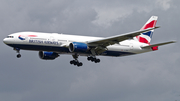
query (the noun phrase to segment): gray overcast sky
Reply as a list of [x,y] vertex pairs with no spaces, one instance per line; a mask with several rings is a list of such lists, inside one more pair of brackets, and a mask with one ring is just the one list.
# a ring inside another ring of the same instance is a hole
[[152,52],[131,56],[115,58],[111,57],[99,57],[102,63],[96,64],[87,61],[85,56],[78,59],[84,63],[83,67],[78,68],[69,64],[73,57],[66,55],[62,55],[54,61],[46,61],[39,59],[38,52],[21,50],[22,58],[18,59],[16,57],[16,52],[9,47],[5,45],[2,41],[7,35],[15,32],[26,31],[51,32],[85,35],[107,37],[132,31],[139,30],[152,15],[160,16],[156,25],[162,26],[154,32],[153,38],[151,43],[156,43],[174,40],[179,41],[180,33],[179,34],[180,10],[180,0],[0,0],[0,45],[1,49],[0,56],[0,100],[3,101],[176,101],[174,100],[180,101],[180,51],[179,42],[172,44],[160,47],[158,51]]

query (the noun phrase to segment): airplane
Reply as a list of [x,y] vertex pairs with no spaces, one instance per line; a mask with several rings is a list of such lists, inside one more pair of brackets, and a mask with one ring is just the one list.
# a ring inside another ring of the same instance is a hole
[[62,54],[72,55],[74,59],[70,61],[70,64],[77,66],[82,66],[84,64],[81,62],[79,62],[78,57],[81,56],[86,56],[88,61],[93,61],[91,62],[100,63],[100,59],[96,58],[96,56],[107,56],[118,57],[132,55],[158,50],[158,46],[164,45],[166,44],[175,43],[175,41],[172,41],[155,44],[150,44],[154,30],[154,29],[158,28],[160,28],[155,26],[158,18],[157,16],[152,16],[145,24],[140,30],[114,36],[108,37],[96,37],[88,36],[72,35],[64,34],[52,33],[30,32],[19,32],[8,35],[7,37],[3,39],[3,42],[7,45],[14,48],[13,49],[19,54],[17,54],[17,58],[21,58],[20,50],[26,50],[39,51],[39,57],[44,60],[53,60],[55,59]]

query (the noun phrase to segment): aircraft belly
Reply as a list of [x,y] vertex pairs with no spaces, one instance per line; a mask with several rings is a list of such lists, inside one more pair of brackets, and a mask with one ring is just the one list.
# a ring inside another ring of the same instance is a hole
[[106,51],[101,54],[101,55],[105,56],[109,56],[118,57],[123,56],[132,55],[136,53],[127,52],[115,51]]
[[122,56],[131,55],[136,53],[132,53],[130,48],[129,45],[111,45],[113,46],[108,46],[107,48],[108,50],[102,53],[102,55],[109,56],[116,56],[114,57]]
[[56,51],[59,52],[57,51],[62,52],[69,52],[69,49],[64,47],[54,46],[40,45],[32,45],[18,44],[8,44],[9,46],[18,48],[26,50],[30,50],[41,51]]
[[[8,44],[9,46],[18,48],[26,50],[41,51],[49,51],[56,52],[62,54],[74,54],[70,52],[69,53],[69,49],[65,47],[56,46],[40,45],[36,45],[28,44],[30,45],[24,44]],[[116,56],[114,57],[122,56],[131,55],[136,53],[129,52],[128,47],[122,47],[118,48],[117,46],[112,46],[114,47],[108,47],[108,50],[104,52],[101,54],[99,55],[106,56]],[[90,51],[86,51],[88,52],[85,52],[77,53],[82,56],[86,56],[91,55]]]

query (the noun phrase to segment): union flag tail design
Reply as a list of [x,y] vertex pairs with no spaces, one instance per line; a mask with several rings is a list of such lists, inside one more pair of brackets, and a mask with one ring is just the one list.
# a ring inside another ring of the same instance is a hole
[[[150,43],[154,30],[150,30],[149,32],[141,33],[141,35],[137,36],[136,35],[136,39],[140,42],[150,44]],[[156,16],[152,16],[140,30],[145,30],[146,29],[155,27],[158,17]]]

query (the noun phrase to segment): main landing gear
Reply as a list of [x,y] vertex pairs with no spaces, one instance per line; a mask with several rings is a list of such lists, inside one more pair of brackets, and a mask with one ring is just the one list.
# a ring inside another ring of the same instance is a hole
[[77,65],[78,67],[83,65],[83,63],[78,61],[79,60],[71,60],[70,63],[71,64]]
[[83,63],[78,61],[78,55],[76,54],[74,55],[72,55],[75,60],[71,60],[70,63],[71,64],[77,65],[79,67],[83,65]]
[[17,53],[17,58],[20,58],[21,57],[20,50],[19,48],[14,48],[14,49],[18,54]]
[[97,63],[101,62],[99,61],[101,60],[96,58],[96,57],[91,56],[86,58],[88,59],[86,60],[91,61]]

